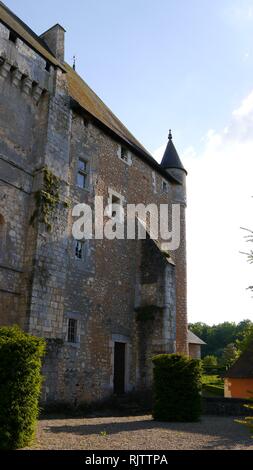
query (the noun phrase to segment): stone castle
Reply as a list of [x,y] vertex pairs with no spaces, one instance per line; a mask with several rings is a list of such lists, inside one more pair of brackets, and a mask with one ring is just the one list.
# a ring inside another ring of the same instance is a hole
[[[65,30],[58,23],[39,37],[0,1],[0,326],[17,324],[28,333],[47,338],[47,351],[43,371],[45,378],[42,400],[48,403],[58,401],[76,403],[101,400],[113,394],[142,390],[150,387],[152,378],[151,357],[157,353],[188,352],[187,334],[186,262],[185,212],[186,204],[186,174],[170,136],[162,163],[158,164],[152,157],[69,65],[64,60]],[[111,204],[167,204],[178,203],[181,207],[181,241],[178,250],[164,254],[159,243],[147,236],[146,240],[111,240],[105,239],[75,240],[72,235],[72,206],[81,203],[89,204],[94,209],[94,196],[102,196]]]

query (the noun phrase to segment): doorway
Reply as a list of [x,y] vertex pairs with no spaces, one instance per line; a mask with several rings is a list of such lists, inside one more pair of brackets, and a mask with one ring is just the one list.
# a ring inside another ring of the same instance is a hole
[[126,343],[119,342],[115,342],[114,345],[114,393],[118,395],[121,395],[125,393],[125,370],[126,364],[125,366],[126,360]]

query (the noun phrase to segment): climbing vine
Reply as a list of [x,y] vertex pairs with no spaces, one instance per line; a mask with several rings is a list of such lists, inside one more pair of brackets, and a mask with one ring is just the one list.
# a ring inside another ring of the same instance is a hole
[[163,310],[162,307],[160,307],[156,305],[145,305],[147,306],[142,306],[135,309],[136,313],[137,313],[136,320],[139,321],[150,321],[154,320],[155,316],[155,315],[157,312],[161,312]]
[[[55,175],[45,166],[42,171],[43,171],[43,185],[41,189],[35,192],[35,201],[36,207],[34,212],[31,218],[30,223],[33,225],[36,219],[41,223],[45,224],[48,231],[52,231],[52,222],[54,210],[59,206],[61,202],[60,195],[60,179]],[[64,207],[68,207],[69,203],[63,201]]]

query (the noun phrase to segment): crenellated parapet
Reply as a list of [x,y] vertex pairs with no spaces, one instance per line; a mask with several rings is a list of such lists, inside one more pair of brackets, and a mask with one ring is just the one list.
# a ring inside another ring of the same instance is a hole
[[38,104],[43,94],[54,92],[55,70],[53,66],[44,58],[36,52],[18,37],[13,42],[13,37],[10,30],[5,25],[0,22],[0,79],[8,80],[11,85],[22,92],[25,96],[30,97],[34,100],[34,103]]

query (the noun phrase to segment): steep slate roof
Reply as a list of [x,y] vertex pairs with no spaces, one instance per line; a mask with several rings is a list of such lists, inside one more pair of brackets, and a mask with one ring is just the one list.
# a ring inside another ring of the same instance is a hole
[[188,331],[188,343],[190,344],[194,344],[205,345],[206,343],[199,338],[199,337],[189,330]]
[[238,359],[225,374],[224,377],[233,378],[253,378],[253,341],[249,346],[248,348]]
[[57,60],[48,47],[44,41],[38,36],[21,20],[10,10],[6,6],[1,0],[0,2],[0,20],[10,29],[16,33],[18,37],[19,37],[33,49],[41,55],[52,64],[59,67],[64,70],[63,65]]
[[53,65],[59,67],[67,74],[67,78],[70,96],[73,102],[72,104],[74,108],[84,110],[96,120],[97,124],[101,125],[128,144],[138,155],[142,159],[156,170],[166,179],[177,184],[181,184],[177,178],[171,175],[160,165],[156,161],[152,156],[132,134],[128,130],[122,123],[103,102],[72,68],[67,63],[61,64],[55,57],[41,37],[37,36],[30,28],[13,13],[0,1],[0,20],[9,28],[13,31],[26,43],[33,49],[41,55]]
[[65,66],[67,70],[67,77],[69,88],[69,92],[71,97],[82,107],[95,117],[100,121],[110,128],[116,133],[130,143],[134,144],[145,152],[148,153],[146,149],[142,145],[128,130],[121,122],[103,102],[87,84],[66,62]]
[[169,134],[169,140],[161,163],[162,168],[167,169],[180,169],[186,172],[185,168],[183,166],[172,140],[172,134],[170,129]]
[[101,125],[127,143],[138,155],[142,159],[160,173],[166,179],[173,183],[180,184],[182,183],[175,177],[169,174],[152,156],[145,148],[129,131],[87,84],[76,72],[76,71],[66,63],[64,65],[67,71],[67,76],[69,91],[71,97],[74,103],[72,108],[75,109],[77,104],[78,107],[86,111],[96,120],[98,125]]

